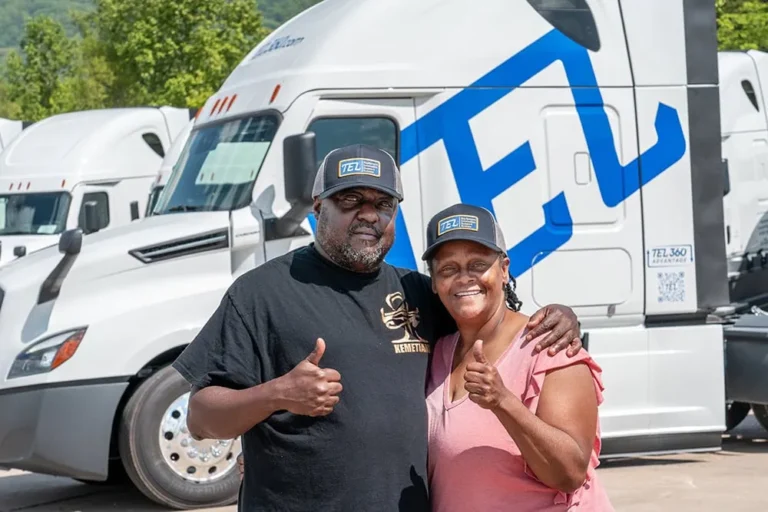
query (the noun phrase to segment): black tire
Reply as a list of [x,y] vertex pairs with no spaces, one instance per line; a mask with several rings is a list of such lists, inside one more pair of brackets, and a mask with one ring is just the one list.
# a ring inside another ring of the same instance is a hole
[[158,371],[142,383],[128,401],[122,413],[119,431],[119,452],[126,472],[135,486],[147,497],[160,505],[179,510],[208,507],[228,506],[237,502],[240,480],[236,462],[225,476],[213,482],[202,483],[187,481],[174,472],[164,461],[158,436],[163,413],[173,402],[189,390],[189,385],[172,367],[168,366]]
[[768,431],[768,405],[764,404],[752,404],[751,406],[755,417],[760,424],[764,429]]
[[726,429],[729,431],[737,427],[746,417],[749,413],[750,409],[750,404],[739,402],[733,402],[726,405]]

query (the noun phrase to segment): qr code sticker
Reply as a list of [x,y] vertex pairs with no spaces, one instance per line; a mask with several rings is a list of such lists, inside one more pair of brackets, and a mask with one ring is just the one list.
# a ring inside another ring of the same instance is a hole
[[676,272],[660,272],[657,274],[658,280],[658,302],[685,302],[685,272],[681,271]]

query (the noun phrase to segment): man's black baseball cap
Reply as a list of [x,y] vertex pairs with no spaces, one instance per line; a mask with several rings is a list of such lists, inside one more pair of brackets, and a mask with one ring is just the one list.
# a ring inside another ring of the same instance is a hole
[[324,199],[342,190],[358,187],[372,188],[388,194],[400,201],[403,201],[403,191],[399,168],[391,155],[385,151],[368,145],[358,144],[338,148],[328,153],[319,167],[314,184],[312,194],[313,198]]
[[432,258],[436,250],[443,244],[450,241],[463,240],[476,242],[499,252],[506,253],[506,245],[500,228],[493,214],[485,208],[467,204],[460,203],[449,207],[439,212],[429,221],[427,229],[427,248],[422,256],[422,260],[428,260]]

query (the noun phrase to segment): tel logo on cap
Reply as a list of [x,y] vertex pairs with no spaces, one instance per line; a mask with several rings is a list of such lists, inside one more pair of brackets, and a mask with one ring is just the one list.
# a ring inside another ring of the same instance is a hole
[[478,231],[479,222],[478,217],[471,215],[452,215],[454,216],[447,217],[439,221],[438,226],[438,231],[437,236],[440,236],[450,231],[457,230],[463,230]]
[[338,177],[341,178],[356,175],[364,175],[379,178],[381,175],[381,163],[377,160],[365,158],[350,158],[339,161],[338,168]]

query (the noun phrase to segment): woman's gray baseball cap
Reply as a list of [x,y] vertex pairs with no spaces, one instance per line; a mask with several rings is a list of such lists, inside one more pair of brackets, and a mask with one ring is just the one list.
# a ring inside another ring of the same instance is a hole
[[475,242],[502,253],[506,253],[506,246],[501,229],[494,215],[488,210],[482,207],[461,203],[457,203],[439,212],[432,217],[427,226],[427,248],[422,256],[422,260],[428,260],[432,258],[439,247],[446,242],[462,240]]
[[372,188],[388,194],[402,202],[404,197],[399,168],[393,158],[388,152],[372,146],[361,144],[356,144],[335,149],[328,153],[319,167],[315,180],[312,193],[313,198],[324,199],[342,190],[359,187]]

